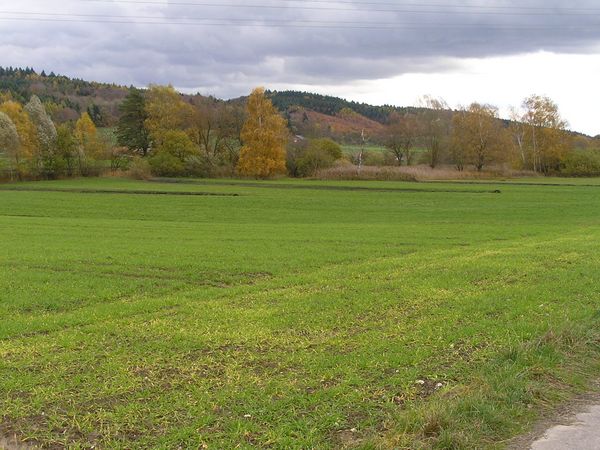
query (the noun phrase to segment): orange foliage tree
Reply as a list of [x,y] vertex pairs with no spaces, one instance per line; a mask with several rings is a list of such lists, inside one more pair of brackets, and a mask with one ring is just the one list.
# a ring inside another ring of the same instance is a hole
[[285,121],[277,112],[270,99],[266,98],[264,88],[258,88],[253,91],[248,100],[247,111],[247,118],[241,134],[243,145],[240,152],[240,156],[237,168],[240,175],[262,178],[266,178],[285,173],[286,169],[286,160],[285,147],[287,140],[287,130]]

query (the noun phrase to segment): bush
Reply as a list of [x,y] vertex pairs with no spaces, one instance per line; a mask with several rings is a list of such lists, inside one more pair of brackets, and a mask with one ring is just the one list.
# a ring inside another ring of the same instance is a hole
[[311,140],[309,144],[309,148],[319,149],[327,153],[332,157],[334,161],[342,158],[343,154],[341,146],[332,140],[328,138],[317,139]]
[[579,177],[596,176],[600,176],[600,153],[596,151],[575,150],[568,154],[566,158],[564,159],[561,170],[561,174],[565,176]]
[[185,166],[183,161],[170,153],[163,151],[158,151],[149,158],[149,164],[152,174],[156,176],[170,176],[175,177],[184,175]]
[[187,158],[185,162],[184,170],[186,175],[193,177],[205,178],[210,177],[215,175],[215,171],[213,165],[210,160],[206,157],[202,155],[194,155]]
[[147,180],[151,178],[151,168],[149,162],[145,159],[141,157],[135,157],[131,162],[128,173],[130,177],[139,180]]
[[149,159],[149,163],[153,174],[157,176],[182,176],[186,175],[186,165],[188,160],[198,156],[198,150],[185,132],[178,130],[171,130],[166,132],[160,145],[152,154]]
[[309,146],[309,147],[297,161],[297,166],[299,175],[305,177],[314,175],[319,170],[327,168],[332,166],[335,160],[333,158],[330,153],[323,149],[316,147]]
[[340,146],[330,139],[324,138],[322,139],[315,139],[308,142],[303,141],[295,144],[288,147],[287,160],[287,165],[289,173],[293,176],[303,176],[301,177],[313,176],[317,171],[328,168],[333,166],[334,162],[342,158],[342,150]]

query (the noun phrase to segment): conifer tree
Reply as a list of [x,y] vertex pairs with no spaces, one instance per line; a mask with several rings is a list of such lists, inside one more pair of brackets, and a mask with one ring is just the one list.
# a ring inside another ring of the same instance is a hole
[[143,156],[147,155],[150,145],[150,140],[149,133],[146,127],[145,122],[148,118],[145,107],[145,97],[141,90],[132,87],[120,107],[121,116],[117,128],[117,138],[119,145],[126,147],[133,152],[139,153]]

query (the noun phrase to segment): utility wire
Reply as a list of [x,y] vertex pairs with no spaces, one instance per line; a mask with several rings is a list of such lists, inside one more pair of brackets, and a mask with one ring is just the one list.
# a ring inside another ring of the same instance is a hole
[[[391,8],[354,8],[330,6],[317,7],[313,6],[282,5],[250,4],[231,3],[227,4],[220,3],[204,2],[169,1],[168,5],[179,6],[232,8],[287,10],[331,11],[362,12],[389,12],[419,14],[465,14],[465,11],[449,10],[423,10]],[[595,9],[591,10],[585,9],[564,8],[548,9],[533,11],[517,10],[512,7],[513,11],[468,11],[469,14],[485,15],[528,16],[581,16],[600,15],[600,9]],[[154,1],[140,0],[79,0],[83,3],[98,3],[131,4],[152,5],[165,6],[166,4]],[[462,8],[457,5],[456,8]]]
[[[329,29],[349,29],[382,30],[424,29],[432,28],[437,29],[458,29],[465,28],[465,25],[435,24],[424,24],[406,23],[390,25],[339,25],[334,23],[326,25],[310,24],[304,24],[291,22],[267,23],[232,23],[230,18],[227,23],[222,19],[209,19],[205,22],[165,21],[131,20],[107,20],[78,18],[60,18],[54,17],[50,18],[38,17],[0,17],[0,21],[22,21],[45,22],[78,23],[117,24],[142,25],[177,25],[201,27],[206,26],[268,28],[306,28]],[[532,31],[561,29],[593,31],[599,28],[594,25],[584,26],[580,25],[564,26],[549,26],[543,27],[539,26],[487,25],[480,25],[474,24],[468,26],[472,29],[511,30]]]
[[[91,19],[106,19],[124,21],[128,23],[138,23],[142,20],[158,24],[164,23],[169,24],[173,23],[200,22],[199,24],[210,21],[221,23],[229,23],[233,25],[237,23],[248,23],[255,26],[268,25],[277,25],[283,27],[293,24],[301,24],[350,25],[357,25],[377,27],[390,27],[395,28],[411,26],[422,27],[478,28],[525,29],[557,29],[556,25],[541,26],[537,25],[480,24],[474,23],[451,24],[445,23],[434,23],[430,22],[417,24],[413,22],[399,22],[395,21],[389,22],[358,21],[340,20],[296,19],[290,19],[286,20],[278,19],[234,18],[188,17],[156,16],[144,16],[92,14],[54,13],[19,11],[10,11],[0,10],[0,14],[32,16],[32,21],[38,16],[47,18],[74,19],[78,18]],[[582,28],[581,24],[575,25],[563,25],[558,27],[567,28]],[[589,26],[596,28],[595,24]],[[27,19],[27,16],[19,19]]]
[[430,7],[450,8],[475,9],[496,9],[501,10],[505,9],[514,10],[524,10],[539,11],[543,10],[562,11],[572,10],[573,11],[600,11],[600,8],[584,8],[544,7],[513,5],[487,5],[465,4],[452,4],[430,3],[391,2],[361,1],[333,0],[306,0],[303,2],[300,0],[282,0],[284,1],[300,3],[329,4],[337,4],[379,6],[389,6],[406,7],[404,6],[429,8]]

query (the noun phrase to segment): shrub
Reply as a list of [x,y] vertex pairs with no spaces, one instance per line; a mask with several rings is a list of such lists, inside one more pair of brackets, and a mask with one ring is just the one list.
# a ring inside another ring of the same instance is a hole
[[323,149],[310,146],[298,160],[297,163],[298,172],[300,176],[312,176],[319,170],[327,168],[332,166],[335,160],[333,158],[330,153]]
[[334,162],[342,158],[342,150],[340,146],[329,138],[313,139],[307,143],[305,141],[292,145],[288,147],[287,162],[288,170],[292,176],[313,176],[317,171],[328,168],[333,166]]
[[204,178],[214,176],[215,174],[215,168],[211,162],[210,159],[203,155],[194,155],[187,158],[185,162],[184,169],[186,175],[188,176]]
[[341,146],[332,140],[328,138],[317,139],[311,140],[309,144],[309,148],[313,148],[321,150],[327,153],[332,157],[334,161],[342,158],[343,154]]
[[141,157],[134,157],[130,164],[128,173],[130,177],[139,180],[147,180],[151,178],[151,168],[148,160]]
[[180,130],[170,130],[165,133],[161,144],[153,153],[149,159],[149,163],[153,174],[159,176],[182,176],[186,174],[186,162],[190,159],[198,155],[197,149],[186,133]]
[[596,176],[600,176],[600,153],[596,151],[575,150],[568,154],[564,160],[561,172],[562,175],[575,177]]
[[153,175],[160,176],[171,176],[175,177],[183,175],[185,167],[184,162],[178,158],[176,156],[164,151],[158,151],[149,158],[149,164]]

